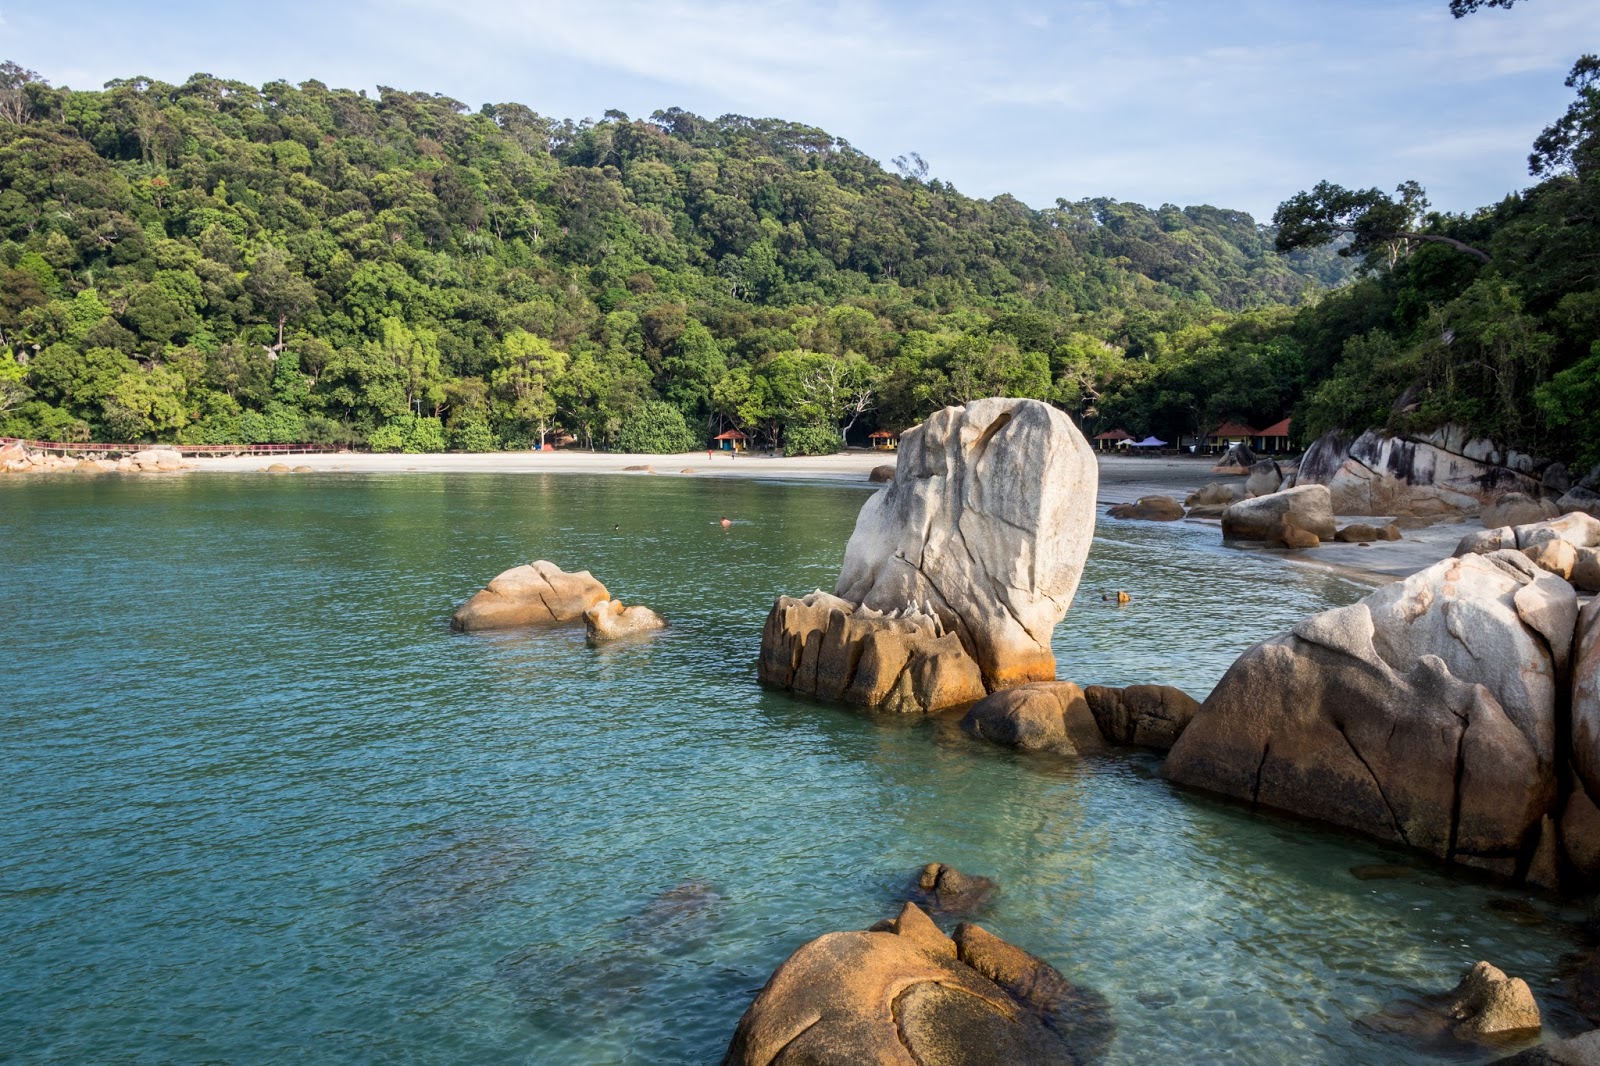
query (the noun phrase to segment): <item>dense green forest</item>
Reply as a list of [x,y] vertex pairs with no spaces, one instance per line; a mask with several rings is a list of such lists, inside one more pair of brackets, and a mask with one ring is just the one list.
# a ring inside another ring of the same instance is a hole
[[697,447],[725,427],[798,451],[828,450],[877,426],[899,430],[946,404],[997,393],[1048,398],[1094,426],[1099,405],[1112,398],[1131,428],[1189,432],[1220,416],[1279,417],[1301,394],[1305,359],[1291,309],[1349,278],[1354,264],[1324,246],[1277,253],[1273,230],[1236,211],[1081,200],[1037,211],[1008,196],[978,201],[933,178],[915,155],[888,170],[827,132],[783,121],[662,111],[640,121],[612,111],[600,122],[552,121],[517,103],[470,109],[449,97],[381,89],[377,97],[314,83],[253,86],[199,74],[179,86],[133,77],[92,92],[56,88],[13,63],[0,68],[0,336],[13,358],[0,358],[0,435],[62,440],[330,443],[413,450],[519,448],[563,430],[583,446],[649,450]]

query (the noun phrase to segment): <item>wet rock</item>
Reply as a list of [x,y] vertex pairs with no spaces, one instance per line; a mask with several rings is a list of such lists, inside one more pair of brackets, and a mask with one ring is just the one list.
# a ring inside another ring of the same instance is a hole
[[1417,870],[1410,866],[1391,864],[1367,864],[1351,867],[1350,871],[1353,876],[1362,881],[1379,880],[1390,880],[1408,878],[1416,874]]
[[1492,1066],[1600,1066],[1600,1029],[1568,1039],[1551,1041],[1495,1061]]
[[1383,539],[1382,532],[1379,528],[1365,523],[1353,523],[1340,529],[1335,533],[1334,540],[1341,543],[1368,543]]
[[1245,500],[1231,505],[1222,516],[1224,539],[1235,539],[1270,541],[1280,537],[1285,515],[1292,515],[1297,528],[1323,539],[1333,539],[1335,528],[1329,494],[1326,487],[1318,485],[1302,485],[1264,497]]
[[1578,605],[1572,588],[1512,551],[1445,560],[1350,606],[1314,615],[1288,633],[1252,647],[1228,670],[1171,751],[1162,772],[1173,781],[1332,823],[1502,874],[1516,875],[1556,797],[1555,732],[1558,679],[1565,675]]
[[1046,963],[973,926],[962,924],[954,940],[945,936],[919,908],[908,903],[898,918],[865,932],[832,932],[802,946],[780,965],[740,1020],[723,1062],[725,1066],[775,1066],[786,1063],[814,1066],[858,1066],[865,1063],[990,1064],[1076,1066],[1105,1045],[1114,1031],[1102,996],[1070,985]]
[[1185,507],[1191,508],[1199,506],[1227,506],[1245,497],[1237,486],[1222,482],[1215,482],[1206,485],[1188,496],[1184,502]]
[[1546,921],[1544,913],[1527,900],[1508,897],[1492,897],[1483,904],[1485,910],[1519,926],[1528,927],[1543,925]]
[[1105,743],[1082,689],[1072,682],[1035,682],[993,693],[976,704],[961,721],[962,730],[977,738],[1026,751],[1040,751],[1069,756],[1100,753],[1105,750]]
[[990,691],[1056,676],[1050,638],[1076,590],[1094,528],[1097,472],[1093,452],[1068,417],[1048,405],[1032,400],[988,399],[942,410],[902,436],[895,478],[865,502],[849,542],[833,597],[779,598],[764,628],[760,665],[761,680],[828,698],[874,706],[929,710],[971,701]]
[[1136,685],[1122,688],[1091,686],[1084,690],[1085,699],[1101,735],[1112,743],[1137,746],[1163,751],[1170,750],[1201,705],[1185,692],[1169,686]]
[[1251,466],[1245,489],[1246,493],[1251,496],[1265,496],[1278,491],[1283,485],[1284,477],[1278,463],[1271,459],[1262,459]]
[[1321,542],[1320,538],[1314,533],[1301,527],[1293,514],[1285,514],[1280,521],[1280,525],[1276,535],[1268,542],[1292,549],[1307,549],[1319,546]]
[[1113,505],[1107,512],[1109,517],[1119,519],[1132,519],[1154,521],[1172,521],[1184,518],[1184,508],[1174,498],[1163,496],[1145,496],[1133,503]]
[[1472,1038],[1507,1033],[1536,1031],[1541,1028],[1540,1012],[1528,984],[1520,978],[1511,978],[1487,962],[1479,961],[1463,978],[1451,994],[1447,1013],[1455,1022],[1453,1032],[1457,1037]]
[[621,601],[607,599],[588,608],[584,613],[588,639],[593,642],[616,639],[666,628],[666,621],[649,608],[639,605],[625,607]]
[[1198,505],[1188,508],[1185,517],[1201,519],[1220,519],[1227,509],[1228,505],[1224,504],[1215,504],[1213,505]]
[[567,573],[548,561],[540,561],[513,568],[498,575],[481,591],[469,599],[452,615],[451,624],[457,631],[473,631],[566,623],[580,620],[589,608],[609,599],[609,592],[587,571]]
[[933,914],[970,915],[987,907],[999,891],[999,885],[992,878],[967,874],[941,863],[930,863],[924,867],[913,881],[912,901]]
[[1500,497],[1483,507],[1480,516],[1485,528],[1526,525],[1557,517],[1561,513],[1554,503],[1541,499],[1537,499],[1523,493],[1511,492]]
[[869,482],[874,483],[884,483],[892,481],[895,473],[896,467],[892,465],[885,464],[874,467],[870,472],[868,478]]

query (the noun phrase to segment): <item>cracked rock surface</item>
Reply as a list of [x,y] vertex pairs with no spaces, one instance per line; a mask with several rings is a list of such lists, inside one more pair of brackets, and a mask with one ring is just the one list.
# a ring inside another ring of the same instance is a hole
[[944,409],[902,435],[894,478],[861,508],[833,594],[780,598],[769,617],[761,648],[762,680],[827,698],[903,710],[933,710],[971,701],[998,689],[1056,676],[1050,638],[1075,593],[1094,532],[1097,470],[1093,452],[1066,415],[1039,401],[995,397]]
[[567,623],[581,620],[589,608],[610,598],[607,589],[587,571],[568,573],[551,563],[543,560],[513,568],[498,575],[482,590],[469,599],[452,616],[450,625],[459,632]]
[[1503,550],[1445,560],[1348,606],[1311,616],[1290,632],[1254,646],[1235,662],[1174,745],[1162,771],[1169,779],[1272,808],[1298,813],[1427,851],[1446,859],[1521,878],[1554,841],[1543,841],[1558,799],[1557,710],[1563,704],[1578,607],[1572,586],[1539,568],[1518,551]]
[[1096,1057],[1115,1035],[1108,1004],[1098,993],[1071,985],[1052,966],[974,925],[964,923],[948,938],[916,904],[907,903],[896,920],[881,922],[867,932],[832,932],[803,945],[778,967],[739,1022],[723,1066],[762,1066],[803,1063],[809,1066],[974,1066],[1005,1063],[1009,1066],[1075,1066]]

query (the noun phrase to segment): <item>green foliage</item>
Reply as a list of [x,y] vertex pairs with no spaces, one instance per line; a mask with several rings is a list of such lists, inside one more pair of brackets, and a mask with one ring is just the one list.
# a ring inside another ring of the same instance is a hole
[[1551,425],[1570,434],[1579,443],[1574,457],[1583,468],[1600,464],[1600,340],[1592,346],[1588,357],[1557,374],[1537,389],[1536,398],[1542,414]]
[[793,456],[821,455],[832,454],[841,450],[842,442],[839,434],[831,426],[805,423],[789,426],[784,434],[783,444],[786,455]]
[[449,443],[452,450],[466,452],[492,452],[498,449],[498,442],[492,429],[486,421],[479,419],[469,419],[456,424],[449,430]]
[[701,444],[690,431],[679,409],[663,401],[649,401],[626,421],[618,435],[617,446],[622,452],[648,454],[672,454],[693,450]]

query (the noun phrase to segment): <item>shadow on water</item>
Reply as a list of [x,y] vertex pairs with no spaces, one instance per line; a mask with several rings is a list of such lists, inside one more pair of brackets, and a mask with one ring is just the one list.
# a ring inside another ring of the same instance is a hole
[[406,940],[425,941],[437,938],[481,917],[509,897],[519,881],[532,875],[547,855],[537,842],[526,834],[502,825],[450,828],[406,849],[408,856],[376,876],[365,906],[375,927]]

